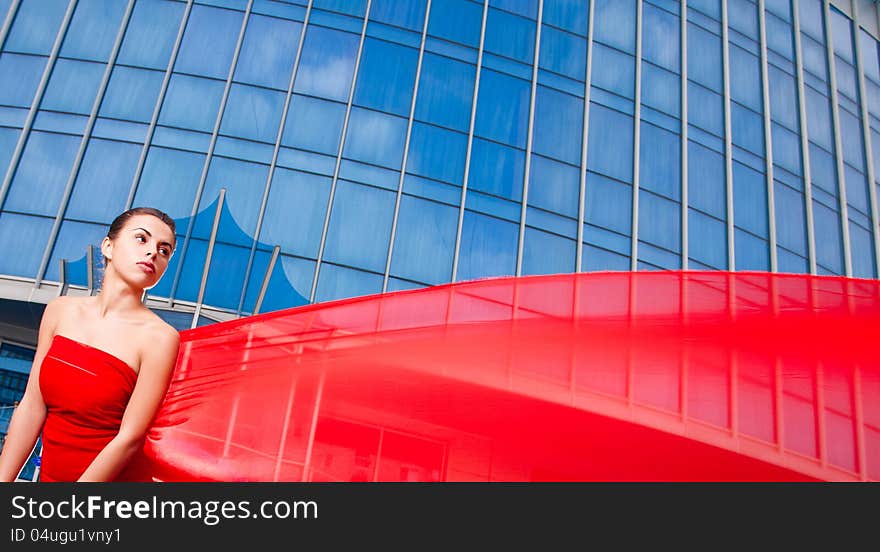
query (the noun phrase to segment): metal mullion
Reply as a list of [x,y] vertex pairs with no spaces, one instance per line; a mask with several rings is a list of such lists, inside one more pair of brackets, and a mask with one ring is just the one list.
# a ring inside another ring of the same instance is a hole
[[424,23],[421,38],[412,98],[407,124],[403,155],[393,216],[388,250],[383,278],[382,292],[386,293],[390,274],[390,269],[396,235],[400,206],[405,178],[408,156],[417,97],[419,89],[420,79],[426,41],[428,24],[431,11],[431,0],[427,0]]
[[843,154],[840,130],[837,84],[835,67],[836,63],[832,42],[833,40],[830,19],[830,5],[828,0],[823,0],[823,27],[825,34],[825,45],[828,73],[828,78],[830,91],[829,95],[831,103],[832,125],[835,152],[840,213],[843,244],[843,253],[846,277],[852,276],[851,247],[848,224],[848,209],[846,193]]
[[728,271],[735,271],[735,239],[733,199],[732,143],[732,135],[730,95],[730,75],[728,22],[727,11],[728,5],[727,0],[722,0],[722,47],[724,120],[726,199]]
[[168,299],[169,305],[173,304],[182,273],[185,260],[192,237],[196,218],[207,178],[218,136],[220,127],[229,95],[233,78],[254,0],[248,0],[240,28],[239,34],[222,95],[205,159],[193,202],[191,212],[187,226],[186,232],[180,254],[180,258],[170,290]]
[[477,62],[475,76],[466,152],[465,171],[462,186],[454,250],[451,282],[455,282],[457,278],[458,263],[460,254],[461,236],[462,232],[467,190],[470,173],[470,166],[476,113],[482,64],[488,9],[488,0],[484,0]]
[[809,273],[815,275],[817,272],[816,250],[815,239],[815,228],[814,224],[809,146],[808,125],[806,111],[806,96],[804,79],[803,56],[799,18],[799,13],[797,5],[792,5],[792,26],[795,42],[796,81],[798,93],[798,106],[801,146],[801,155],[804,184],[804,197],[807,232]]
[[[153,111],[137,166],[131,183],[129,193],[125,205],[126,210],[132,207],[139,182],[151,144],[155,129],[176,60],[194,0],[188,0],[183,13],[176,38],[167,65],[158,97]],[[170,306],[171,302],[170,296],[168,302]]]
[[594,0],[589,0],[588,11],[587,50],[586,67],[584,91],[584,112],[583,117],[581,162],[579,180],[579,193],[577,239],[576,256],[576,272],[582,271],[583,251],[583,230],[585,215],[587,162],[588,148],[590,99],[593,45],[594,11]]
[[0,48],[4,45],[7,36],[20,4],[20,0],[12,0],[3,23],[2,27],[0,27]]
[[631,262],[630,267],[632,271],[637,270],[638,262],[638,249],[640,172],[640,134],[641,100],[642,44],[642,0],[638,0],[636,7],[636,39],[635,62],[635,86],[634,97],[633,134],[632,203],[631,250]]
[[309,296],[310,303],[315,301],[318,281],[332,210],[341,162],[346,140],[347,131],[353,102],[353,98],[358,76],[367,26],[369,20],[372,0],[367,0],[366,11],[364,17],[352,79],[349,92],[341,135],[335,163],[322,231],[312,284]]
[[243,310],[255,255],[256,249],[258,243],[273,178],[277,163],[282,138],[287,118],[296,77],[302,53],[304,42],[314,0],[309,0],[304,19],[289,83],[286,93],[285,100],[274,146],[272,158],[270,163],[257,220],[241,292],[237,313],[240,317]]
[[99,109],[108,85],[136,0],[128,0],[128,5],[121,21],[119,29],[100,84],[75,158],[71,169],[43,255],[35,280],[35,286],[39,287],[45,274],[73,189],[76,180],[97,118]]
[[62,44],[77,4],[78,0],[70,0],[66,11],[59,28],[45,68],[42,75],[12,156],[9,162],[8,168],[0,188],[0,209],[2,209],[13,178],[17,169],[41,102],[46,89]]
[[777,272],[778,268],[776,214],[773,162],[771,108],[769,90],[768,62],[766,26],[765,0],[758,0],[759,20],[760,59],[761,67],[763,114],[765,153],[765,180],[767,188],[768,214],[768,235],[770,258],[770,272]]
[[681,138],[680,142],[681,146],[680,169],[681,175],[681,269],[688,270],[689,249],[688,244],[689,227],[688,220],[688,204],[689,200],[688,191],[689,180],[688,175],[688,94],[687,49],[687,0],[681,0],[680,13],[680,98],[680,105],[681,115],[680,120]]
[[530,176],[534,129],[534,120],[538,75],[543,7],[543,0],[538,1],[538,12],[536,24],[536,33],[534,55],[532,71],[531,93],[529,109],[526,151],[521,203],[521,216],[520,220],[515,275],[520,277],[522,273],[522,260],[523,256]]
[[869,115],[867,106],[865,80],[864,72],[862,67],[860,30],[858,2],[853,2],[853,10],[854,34],[856,71],[858,82],[864,149],[868,186],[872,225],[872,235],[874,247],[875,275],[880,277],[880,219],[877,212],[878,207],[875,180],[875,169],[873,161],[871,142],[871,135],[869,123]]

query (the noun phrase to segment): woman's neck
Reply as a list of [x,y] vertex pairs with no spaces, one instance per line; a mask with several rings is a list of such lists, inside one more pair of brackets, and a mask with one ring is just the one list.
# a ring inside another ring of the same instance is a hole
[[143,294],[143,290],[133,288],[121,280],[114,278],[105,278],[100,290],[96,297],[97,315],[101,318],[105,318],[109,315],[121,315],[134,312],[144,308],[142,301]]

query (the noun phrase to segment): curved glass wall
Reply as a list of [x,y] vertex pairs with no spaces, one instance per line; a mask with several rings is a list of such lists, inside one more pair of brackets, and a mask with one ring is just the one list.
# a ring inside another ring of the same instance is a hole
[[[321,301],[491,276],[603,270],[678,269],[762,270],[878,277],[877,163],[880,159],[880,72],[875,5],[856,0],[843,11],[823,0],[487,0],[0,0],[0,275],[57,282],[61,260],[69,260],[68,281],[86,285],[86,248],[99,244],[113,217],[130,206],[154,205],[177,219],[179,246],[167,274],[150,296],[197,302],[207,251],[213,250],[202,302],[240,315],[256,311],[264,278],[268,285],[259,308],[264,311]],[[212,229],[221,189],[226,190],[213,249]]]

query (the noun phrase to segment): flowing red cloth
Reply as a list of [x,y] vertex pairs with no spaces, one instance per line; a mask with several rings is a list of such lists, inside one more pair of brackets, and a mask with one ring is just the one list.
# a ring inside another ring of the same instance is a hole
[[752,272],[645,271],[568,274],[488,279],[356,298],[271,312],[183,331],[175,375],[140,456],[125,477],[156,481],[715,481],[880,480],[880,280]]
[[137,378],[135,371],[124,361],[107,352],[60,335],[55,335],[42,363],[40,375],[40,389],[47,408],[47,415],[42,435],[43,441],[40,482],[76,481],[96,456],[118,432],[123,415]]

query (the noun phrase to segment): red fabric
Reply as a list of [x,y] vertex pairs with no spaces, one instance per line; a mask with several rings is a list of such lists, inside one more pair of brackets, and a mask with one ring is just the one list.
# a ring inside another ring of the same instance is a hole
[[76,481],[96,456],[118,432],[124,412],[136,380],[136,372],[123,361],[110,353],[60,335],[55,335],[42,363],[40,371],[40,389],[48,411],[42,435],[43,445],[40,476],[40,481]]
[[131,477],[147,480],[256,481],[456,481],[880,480],[880,281],[790,274],[670,271],[666,272],[611,272],[489,279],[304,306],[183,331],[175,377]]

